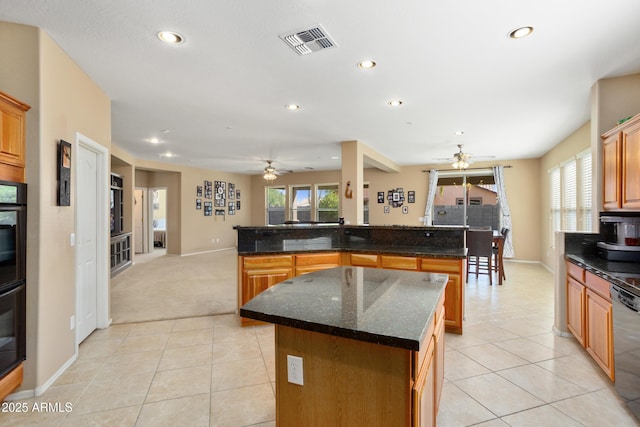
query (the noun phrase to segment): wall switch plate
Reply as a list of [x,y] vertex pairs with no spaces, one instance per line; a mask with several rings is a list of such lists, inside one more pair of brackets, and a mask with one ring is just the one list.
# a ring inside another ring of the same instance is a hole
[[303,385],[303,359],[300,357],[289,355],[287,355],[287,368],[288,382],[299,385]]

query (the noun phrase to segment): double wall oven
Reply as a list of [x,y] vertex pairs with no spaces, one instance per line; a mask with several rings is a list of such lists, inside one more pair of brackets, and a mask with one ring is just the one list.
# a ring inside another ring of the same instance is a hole
[[26,293],[26,184],[0,181],[0,379],[26,359],[26,331],[25,327]]

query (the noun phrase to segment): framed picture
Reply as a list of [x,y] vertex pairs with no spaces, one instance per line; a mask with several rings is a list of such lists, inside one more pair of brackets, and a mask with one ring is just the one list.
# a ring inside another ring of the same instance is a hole
[[214,182],[215,198],[215,207],[225,207],[226,205],[226,183],[223,181],[216,181]]
[[204,216],[212,216],[212,202],[208,201],[205,201],[204,204]]
[[228,197],[230,200],[235,198],[235,186],[233,183],[229,183],[228,186]]
[[237,190],[236,191],[236,199],[240,199],[240,194],[241,194],[239,189]]
[[70,190],[71,186],[70,182],[71,172],[71,144],[63,140],[60,140],[59,144],[57,164],[58,162],[58,187],[57,198],[58,206],[70,206]]
[[415,203],[415,191],[408,191],[407,195],[408,199],[408,203]]
[[205,179],[204,184],[204,197],[208,199],[212,199],[212,182],[210,181],[206,181]]
[[377,202],[380,203],[384,203],[384,192],[377,192]]
[[201,210],[202,208],[202,200],[200,199],[196,199],[196,208],[197,210]]
[[203,187],[201,186],[197,186],[196,189],[196,196],[198,197],[202,197],[203,195]]
[[390,212],[390,207],[391,206],[388,205],[384,206],[384,212],[385,214],[389,214]]
[[404,205],[406,206],[402,206],[402,213],[404,214],[408,214],[408,206]]
[[240,210],[241,208],[241,203],[238,199],[236,202],[236,210]]

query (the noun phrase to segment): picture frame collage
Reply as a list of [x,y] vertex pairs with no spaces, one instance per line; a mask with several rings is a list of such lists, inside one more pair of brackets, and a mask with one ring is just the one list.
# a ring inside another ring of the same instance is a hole
[[[196,197],[195,210],[203,210],[204,216],[213,216],[215,211],[215,216],[223,216],[227,213],[230,215],[235,215],[236,211],[240,210],[241,206],[240,198],[241,194],[240,190],[235,188],[235,184],[216,180],[213,181],[205,180],[202,185],[196,185]],[[225,212],[225,206],[227,209]]]

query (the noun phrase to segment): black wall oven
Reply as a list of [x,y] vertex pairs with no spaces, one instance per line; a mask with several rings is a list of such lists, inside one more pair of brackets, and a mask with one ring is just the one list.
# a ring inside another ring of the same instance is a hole
[[19,365],[26,357],[26,207],[26,184],[0,181],[0,378]]

